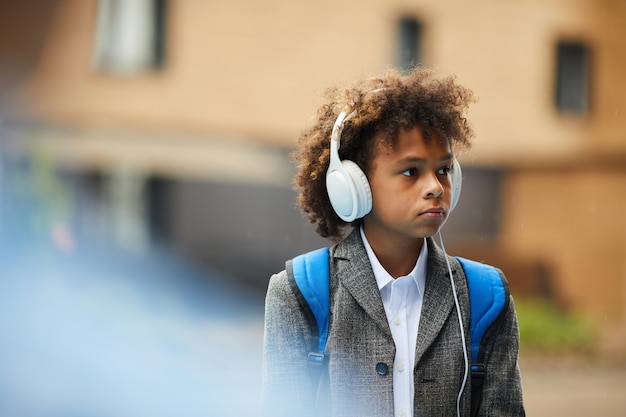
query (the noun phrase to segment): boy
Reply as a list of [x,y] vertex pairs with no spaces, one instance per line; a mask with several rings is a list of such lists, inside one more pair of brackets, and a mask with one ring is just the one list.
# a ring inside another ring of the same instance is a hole
[[[299,150],[293,155],[299,169],[294,181],[299,190],[298,203],[322,236],[337,242],[330,249],[330,321],[324,366],[319,376],[312,377],[307,368],[307,356],[316,337],[284,271],[272,277],[267,291],[264,350],[264,406],[268,415],[361,416],[470,416],[471,388],[467,378],[467,351],[463,344],[469,344],[469,300],[465,275],[457,260],[448,257],[432,240],[447,219],[460,189],[460,168],[456,167],[455,153],[469,147],[473,132],[463,115],[474,98],[472,92],[456,83],[453,78],[439,78],[430,70],[416,69],[404,75],[390,69],[384,77],[365,80],[345,90],[329,89],[329,102],[320,108],[313,126],[301,134]],[[504,314],[484,340],[486,369],[478,416],[524,416],[520,377],[517,361],[519,339],[516,315],[511,299]]]

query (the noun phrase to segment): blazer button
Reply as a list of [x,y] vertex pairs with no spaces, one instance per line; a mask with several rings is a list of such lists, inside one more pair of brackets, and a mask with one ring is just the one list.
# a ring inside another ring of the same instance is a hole
[[379,375],[384,376],[388,374],[388,365],[382,362],[380,362],[376,364],[376,370]]

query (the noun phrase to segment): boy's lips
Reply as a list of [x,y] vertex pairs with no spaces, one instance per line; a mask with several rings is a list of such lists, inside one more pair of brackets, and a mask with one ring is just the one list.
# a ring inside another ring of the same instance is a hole
[[419,213],[419,215],[423,215],[427,217],[443,217],[446,211],[442,208],[432,208],[427,210],[426,210]]

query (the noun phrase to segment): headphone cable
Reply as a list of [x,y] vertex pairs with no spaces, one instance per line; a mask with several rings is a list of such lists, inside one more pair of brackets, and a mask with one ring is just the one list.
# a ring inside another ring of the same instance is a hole
[[459,324],[465,369],[463,380],[456,400],[457,412],[457,417],[460,417],[460,401],[467,382],[469,371],[469,366],[468,355],[461,311],[456,291],[456,287],[454,283],[453,276],[448,256],[445,249],[440,231],[438,233],[439,242],[443,251],[447,266],[454,299]]

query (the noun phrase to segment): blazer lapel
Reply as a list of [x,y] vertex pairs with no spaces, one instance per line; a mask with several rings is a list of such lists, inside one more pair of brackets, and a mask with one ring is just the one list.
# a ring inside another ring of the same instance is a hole
[[427,239],[428,245],[428,261],[426,281],[423,302],[416,346],[415,364],[418,363],[422,356],[438,335],[449,316],[451,311],[454,306],[454,299],[452,293],[448,271],[444,256],[446,256],[434,243],[431,239]]
[[382,302],[379,289],[366,251],[360,236],[358,227],[345,239],[335,247],[334,251],[331,251],[331,255],[334,261],[330,266],[336,268],[335,273],[339,281],[363,309],[382,330],[391,338],[391,334]]

